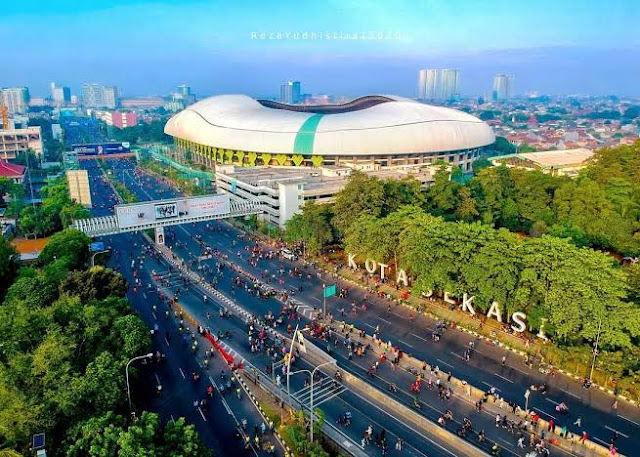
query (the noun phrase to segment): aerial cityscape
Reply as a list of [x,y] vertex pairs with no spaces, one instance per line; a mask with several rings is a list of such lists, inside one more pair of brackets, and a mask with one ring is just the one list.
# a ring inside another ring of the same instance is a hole
[[0,457],[207,457],[211,456],[352,457],[547,457],[637,456],[640,439],[640,75],[639,3],[622,0],[607,5],[590,0],[525,2],[452,0],[219,2],[212,0],[27,1],[0,5],[0,38],[3,42],[0,93]]

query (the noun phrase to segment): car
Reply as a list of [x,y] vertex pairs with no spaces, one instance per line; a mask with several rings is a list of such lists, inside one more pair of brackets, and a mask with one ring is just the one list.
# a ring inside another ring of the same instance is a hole
[[294,260],[296,259],[296,255],[290,250],[285,248],[286,249],[282,249],[281,252],[282,257],[288,260]]

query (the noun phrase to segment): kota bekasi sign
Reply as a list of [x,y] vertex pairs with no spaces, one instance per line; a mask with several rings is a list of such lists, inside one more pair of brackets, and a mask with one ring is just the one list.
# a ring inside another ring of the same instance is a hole
[[[448,292],[444,291],[443,301],[458,306],[464,311],[473,316],[477,314],[474,308],[473,303],[475,297],[464,293],[462,299],[459,304]],[[517,333],[525,332],[527,328],[527,315],[521,311],[516,311],[509,317],[508,321],[512,330]],[[387,273],[390,265],[367,258],[364,263],[365,270],[370,274],[379,274],[381,279],[387,278]],[[504,323],[502,310],[500,304],[494,300],[486,313],[486,317],[496,319],[499,323]],[[409,277],[404,269],[398,268],[396,272],[395,283],[409,288]],[[361,269],[356,260],[356,254],[348,253],[348,266],[355,271]],[[547,339],[544,333],[544,324],[546,319],[543,318],[537,336],[543,339]],[[433,291],[431,290],[422,295],[429,297],[433,295]]]

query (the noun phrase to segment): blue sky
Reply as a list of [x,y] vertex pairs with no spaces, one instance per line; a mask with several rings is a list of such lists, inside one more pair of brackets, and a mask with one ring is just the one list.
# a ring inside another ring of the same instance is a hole
[[[301,79],[304,92],[355,95],[385,92],[415,97],[417,90],[417,73],[420,68],[460,68],[463,94],[483,94],[491,90],[491,78],[494,73],[510,72],[516,75],[518,93],[532,90],[553,94],[603,94],[640,95],[640,31],[640,2],[631,0],[594,1],[590,0],[305,0],[166,1],[134,0],[22,0],[3,3],[0,22],[3,61],[0,86],[29,85],[33,94],[46,94],[49,80],[70,85],[74,94],[84,80],[118,85],[126,95],[148,95],[166,93],[179,83],[189,83],[197,94],[242,93],[259,96],[276,95],[282,80]],[[356,39],[332,39],[339,33],[357,35]]]

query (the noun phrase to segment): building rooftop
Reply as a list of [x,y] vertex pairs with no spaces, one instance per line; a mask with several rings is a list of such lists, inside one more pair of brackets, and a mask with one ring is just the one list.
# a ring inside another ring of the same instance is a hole
[[0,177],[6,177],[11,178],[20,177],[25,174],[26,167],[20,165],[14,164],[4,160],[0,160]]
[[593,151],[585,148],[576,148],[578,149],[559,150],[543,151],[524,153],[518,153],[494,157],[490,158],[494,162],[508,161],[514,159],[518,159],[530,162],[541,168],[558,168],[582,165],[593,156]]
[[[266,186],[274,188],[279,184],[303,183],[305,192],[317,189],[337,188],[336,192],[345,185],[353,169],[348,167],[328,166],[316,168],[294,167],[274,167],[270,166],[246,167],[238,167],[230,165],[219,167],[218,172],[237,179],[255,186]],[[423,184],[433,181],[434,169],[429,166],[421,165],[415,166],[393,167],[364,171],[367,175],[376,177],[380,179],[402,179],[409,176],[413,176]]]

